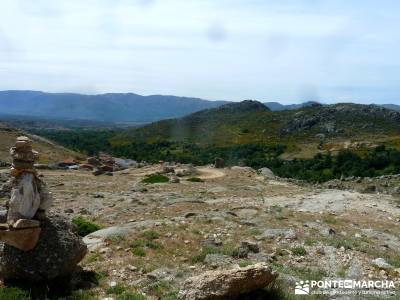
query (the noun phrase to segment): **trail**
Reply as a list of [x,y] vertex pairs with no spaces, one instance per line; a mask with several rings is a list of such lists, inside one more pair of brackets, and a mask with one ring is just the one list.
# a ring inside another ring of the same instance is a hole
[[202,168],[197,168],[200,174],[198,177],[202,179],[215,179],[220,178],[226,176],[226,175],[222,170],[214,169],[216,168],[204,167],[200,167]]

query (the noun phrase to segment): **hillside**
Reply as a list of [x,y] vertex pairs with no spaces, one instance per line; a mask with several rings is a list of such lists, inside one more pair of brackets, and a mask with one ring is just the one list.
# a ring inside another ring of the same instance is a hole
[[296,110],[288,110],[277,112],[271,111],[261,103],[254,101],[245,101],[240,103],[231,103],[218,108],[201,111],[180,119],[166,120],[154,123],[135,130],[127,131],[114,138],[115,141],[128,140],[138,142],[173,141],[186,141],[198,144],[224,146],[250,144],[264,144],[268,145],[281,144],[287,145],[290,156],[310,157],[322,149],[333,151],[340,148],[358,147],[364,145],[368,146],[380,142],[400,147],[400,113],[374,105],[340,104],[321,106],[312,106]]
[[390,104],[386,104],[381,106],[383,106],[383,107],[397,111],[400,111],[400,105]]
[[38,151],[40,155],[40,162],[44,163],[47,162],[55,162],[66,159],[73,158],[82,158],[82,155],[76,152],[67,149],[47,140],[41,137],[33,135],[29,135],[25,132],[12,128],[5,124],[0,122],[0,162],[11,162],[11,158],[9,152],[10,147],[14,144],[17,137],[21,135],[28,135],[34,142],[34,149]]
[[33,91],[0,91],[0,113],[4,114],[51,118],[54,119],[75,119],[112,122],[149,122],[169,118],[181,117],[188,114],[205,109],[216,107],[226,102],[220,101],[208,101],[196,98],[191,98],[171,96],[154,95],[150,96],[143,96],[131,93],[121,94],[116,94],[87,95],[68,93],[48,93]]

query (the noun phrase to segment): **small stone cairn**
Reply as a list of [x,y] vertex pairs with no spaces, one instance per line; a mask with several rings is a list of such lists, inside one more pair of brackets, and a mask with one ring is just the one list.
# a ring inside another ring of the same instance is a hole
[[13,160],[11,168],[11,196],[6,206],[6,211],[0,212],[0,279],[6,280],[11,279],[34,281],[42,281],[51,280],[61,276],[68,276],[86,254],[87,249],[71,223],[60,216],[54,215],[48,215],[48,211],[53,201],[53,197],[47,188],[45,183],[39,178],[34,166],[38,158],[38,153],[32,149],[32,140],[24,136],[17,138],[15,145],[9,150]]

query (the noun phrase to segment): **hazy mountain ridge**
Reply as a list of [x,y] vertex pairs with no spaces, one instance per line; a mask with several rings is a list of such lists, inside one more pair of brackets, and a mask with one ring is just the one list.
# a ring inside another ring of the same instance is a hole
[[285,105],[278,102],[265,102],[264,105],[268,107],[270,110],[274,111],[293,110],[299,109],[312,106],[321,106],[322,104],[318,102],[314,101],[309,101],[298,104],[293,104]]
[[0,91],[0,113],[16,115],[21,115],[59,119],[76,119],[115,122],[148,122],[177,117],[181,117],[188,114],[205,109],[219,106],[227,102],[222,101],[209,101],[196,98],[154,95],[148,96],[143,96],[131,93],[123,94],[115,94],[87,95],[68,93],[48,93],[32,91]]
[[[89,95],[70,93],[48,93],[37,91],[0,91],[0,115],[18,116],[19,121],[22,116],[58,120],[82,120],[121,123],[129,122],[138,123],[147,123],[167,119],[182,117],[202,110],[215,108],[231,102],[227,101],[212,101],[196,98],[158,95],[144,96],[132,93],[111,93],[95,95]],[[319,106],[323,104],[312,101],[299,104],[285,105],[275,102],[269,102],[263,104],[273,111],[294,110],[312,106]],[[396,105],[384,105],[388,108],[400,111],[400,106]]]

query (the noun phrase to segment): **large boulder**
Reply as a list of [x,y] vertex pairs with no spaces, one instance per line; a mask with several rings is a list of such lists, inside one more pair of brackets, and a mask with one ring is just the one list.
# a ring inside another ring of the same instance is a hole
[[7,280],[26,280],[32,282],[50,281],[57,278],[67,278],[72,274],[79,262],[83,259],[87,252],[87,248],[78,234],[74,225],[60,216],[56,215],[51,215],[41,221],[41,231],[38,243],[34,249],[28,252],[24,252],[13,247],[0,242],[0,278]]
[[240,295],[245,294],[265,288],[274,282],[278,275],[265,265],[263,264],[258,264],[244,268],[238,268],[229,270],[215,271],[208,271],[201,275],[187,279],[179,293],[179,300],[207,300],[230,299],[234,299]]
[[272,171],[268,168],[265,167],[260,169],[259,168],[258,173],[266,178],[270,179],[274,179],[276,177]]

